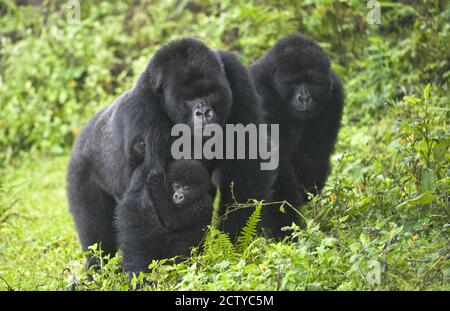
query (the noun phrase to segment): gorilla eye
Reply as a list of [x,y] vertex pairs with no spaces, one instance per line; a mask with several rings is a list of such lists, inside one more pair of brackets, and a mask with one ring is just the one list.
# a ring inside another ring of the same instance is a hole
[[145,142],[142,140],[138,140],[138,141],[134,143],[133,148],[135,151],[141,154],[143,154],[145,149]]
[[180,184],[178,183],[173,183],[172,185],[173,189],[179,189],[180,188]]
[[184,191],[185,190],[189,190],[191,188],[188,186],[183,186]]

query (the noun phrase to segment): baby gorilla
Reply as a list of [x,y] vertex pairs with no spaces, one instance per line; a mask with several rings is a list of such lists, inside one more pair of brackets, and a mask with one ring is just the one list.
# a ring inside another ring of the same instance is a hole
[[188,257],[190,253],[190,248],[199,245],[204,235],[205,228],[210,222],[212,214],[212,200],[208,194],[209,178],[208,172],[198,160],[177,160],[169,163],[167,169],[167,182],[164,181],[164,174],[153,170],[147,175],[142,165],[135,170],[129,187],[117,208],[116,217],[116,224],[118,232],[118,240],[123,252],[123,260],[125,269],[129,274],[149,271],[148,266],[153,259],[162,259],[177,256]]

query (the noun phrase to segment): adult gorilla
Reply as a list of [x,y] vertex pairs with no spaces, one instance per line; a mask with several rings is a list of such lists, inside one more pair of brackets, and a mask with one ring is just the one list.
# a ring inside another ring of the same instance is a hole
[[[248,68],[257,90],[263,101],[263,105],[267,112],[267,122],[280,124],[280,163],[273,196],[274,201],[286,200],[296,207],[307,200],[306,192],[316,193],[322,189],[329,173],[330,163],[330,156],[333,151],[340,125],[344,101],[344,93],[340,78],[330,69],[330,60],[320,47],[310,38],[300,35],[292,35],[281,39],[261,58]],[[276,236],[285,236],[279,228],[289,225],[298,219],[297,214],[288,208],[284,214],[277,213],[276,209],[263,209],[262,225],[270,230]]]
[[[170,147],[173,140],[170,135],[172,126],[178,123],[189,124],[192,128],[195,118],[202,120],[203,124],[214,123],[222,124],[227,123],[258,124],[262,121],[261,108],[258,104],[252,83],[245,68],[233,54],[225,52],[214,52],[201,42],[190,37],[168,43],[157,51],[133,88],[122,95],[112,104],[104,108],[93,117],[81,132],[74,145],[68,171],[68,194],[70,209],[73,215],[80,242],[85,252],[91,244],[100,243],[105,254],[112,254],[117,251],[116,234],[114,224],[114,208],[125,192],[135,168],[142,163],[148,172],[152,169],[164,172],[170,158]],[[259,160],[211,160],[208,164],[210,171],[218,168],[223,202],[231,202],[229,186],[233,180],[235,197],[243,202],[249,198],[264,199],[269,192],[272,181],[269,171],[260,171]],[[238,232],[245,222],[250,211],[240,211],[227,220],[224,229],[233,234]],[[88,256],[88,266],[96,263]]]

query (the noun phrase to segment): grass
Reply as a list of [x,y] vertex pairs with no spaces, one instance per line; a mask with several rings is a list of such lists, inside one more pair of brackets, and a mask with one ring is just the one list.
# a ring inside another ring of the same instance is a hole
[[12,208],[8,210],[9,216],[5,223],[1,224],[0,233],[0,289],[8,289],[9,285],[12,289],[20,290],[58,289],[62,287],[64,276],[64,270],[72,259],[82,263],[82,257],[71,217],[67,207],[67,202],[65,190],[65,174],[68,157],[49,157],[39,156],[34,159],[26,160],[16,167],[11,168],[5,172],[5,181],[2,191],[1,202],[2,206],[8,205]]

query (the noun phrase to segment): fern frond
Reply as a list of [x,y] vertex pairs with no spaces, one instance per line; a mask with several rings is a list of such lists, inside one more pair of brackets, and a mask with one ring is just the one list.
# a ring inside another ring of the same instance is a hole
[[212,226],[208,226],[208,231],[204,240],[204,254],[206,257],[217,258],[218,256],[222,257],[226,257],[230,256],[234,252],[234,248],[233,244],[231,240],[227,234],[222,232],[216,228]]
[[256,206],[255,209],[249,218],[246,224],[242,230],[240,235],[237,240],[237,252],[243,253],[246,249],[251,243],[256,236],[257,232],[257,228],[259,223],[261,219],[261,210],[263,205],[263,201],[259,201]]

